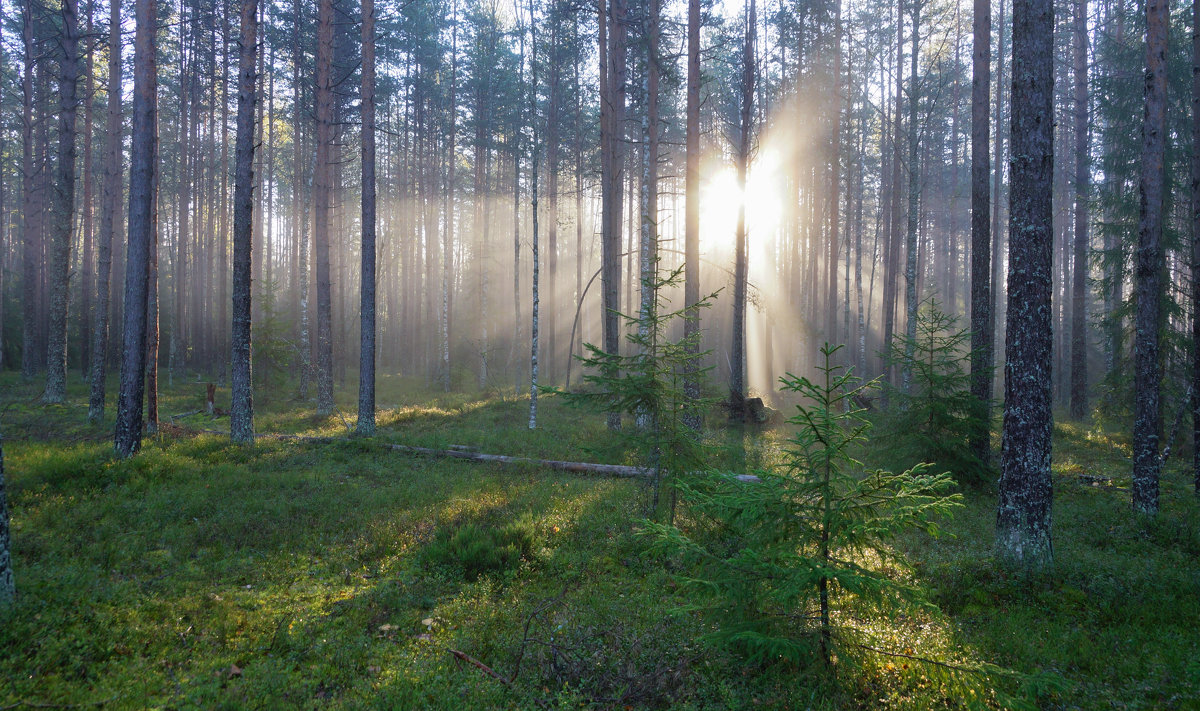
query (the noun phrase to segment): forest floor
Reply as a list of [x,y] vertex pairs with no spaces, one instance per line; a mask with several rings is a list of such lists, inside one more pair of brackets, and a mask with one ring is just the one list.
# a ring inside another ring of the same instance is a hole
[[[1129,442],[1089,427],[1060,424],[1055,429],[1054,572],[1037,577],[1018,576],[997,565],[993,555],[994,491],[966,491],[966,506],[942,527],[954,537],[907,536],[901,543],[914,567],[913,582],[927,590],[940,612],[868,622],[891,649],[917,656],[996,664],[1024,675],[1052,674],[1059,688],[1034,690],[993,675],[950,688],[924,665],[881,656],[830,683],[793,666],[750,666],[701,642],[705,621],[677,610],[685,601],[668,566],[649,552],[639,532],[646,509],[646,487],[639,482],[488,463],[420,457],[384,450],[378,441],[437,447],[467,445],[489,453],[627,464],[628,453],[606,433],[600,416],[565,409],[555,397],[543,397],[539,429],[527,429],[528,399],[495,393],[439,394],[394,377],[381,378],[377,438],[326,443],[264,439],[252,447],[231,446],[225,436],[200,431],[228,428],[228,419],[172,415],[202,408],[204,386],[192,380],[163,389],[160,408],[165,426],[128,462],[111,456],[112,411],[103,425],[87,424],[85,389],[77,384],[65,406],[41,406],[39,385],[0,375],[0,419],[9,489],[18,602],[0,615],[0,707],[195,708],[900,708],[959,707],[999,683],[1039,708],[1200,709],[1200,511],[1181,457],[1164,472],[1161,516],[1147,522],[1129,513]],[[316,418],[309,404],[258,395],[257,431],[344,437],[353,418],[353,391],[337,393],[343,417]],[[751,470],[771,463],[780,442],[778,430],[738,429],[717,434],[728,467]]]

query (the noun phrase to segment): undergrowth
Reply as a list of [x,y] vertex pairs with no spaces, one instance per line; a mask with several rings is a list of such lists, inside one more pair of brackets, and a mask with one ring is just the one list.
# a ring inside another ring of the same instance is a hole
[[[0,615],[0,706],[105,704],[104,708],[444,708],[955,708],[963,702],[934,676],[901,658],[866,660],[853,676],[832,682],[809,667],[752,664],[697,642],[713,628],[696,614],[671,615],[688,598],[675,584],[676,562],[649,553],[639,530],[646,490],[640,482],[402,454],[381,448],[387,441],[547,458],[628,463],[634,456],[610,440],[601,416],[582,416],[548,396],[536,432],[524,428],[523,400],[500,392],[434,393],[396,377],[380,378],[380,434],[370,441],[351,438],[354,392],[336,393],[342,417],[316,418],[312,405],[277,394],[259,414],[256,430],[334,438],[323,443],[264,439],[252,447],[233,447],[220,432],[229,422],[187,412],[203,408],[204,384],[180,372],[161,395],[164,430],[129,462],[111,456],[112,421],[88,425],[84,387],[73,385],[67,406],[41,406],[37,385],[0,373],[0,408],[12,518],[17,602]],[[1154,524],[1129,517],[1127,442],[1092,429],[1059,425],[1055,434],[1055,571],[1052,577],[1020,580],[998,570],[990,556],[995,503],[986,491],[967,491],[965,508],[943,526],[952,538],[903,535],[894,545],[912,566],[899,580],[922,589],[942,610],[885,617],[852,603],[844,612],[890,650],[967,663],[993,663],[1025,673],[1056,672],[1072,683],[1063,691],[1026,689],[1028,699],[1045,708],[1195,708],[1200,702],[1200,648],[1193,621],[1200,618],[1200,513],[1178,460],[1166,469],[1162,514]],[[729,470],[772,463],[787,430],[715,433],[715,466]],[[861,458],[870,467],[890,467],[886,451],[869,451]],[[452,655],[453,648],[496,674]],[[218,390],[218,408],[228,403],[228,390]]]

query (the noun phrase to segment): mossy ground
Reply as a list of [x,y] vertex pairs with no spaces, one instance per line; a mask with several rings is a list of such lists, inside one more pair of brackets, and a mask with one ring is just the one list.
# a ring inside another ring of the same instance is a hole
[[[669,565],[648,555],[638,532],[648,496],[640,483],[457,460],[413,457],[380,449],[378,440],[428,446],[467,445],[486,452],[620,463],[630,456],[604,429],[602,418],[561,407],[554,397],[543,398],[539,430],[526,429],[528,400],[496,393],[435,393],[394,377],[381,378],[378,438],[330,443],[262,440],[252,447],[233,447],[223,435],[199,432],[227,428],[228,420],[169,416],[202,408],[204,385],[191,381],[163,389],[160,408],[165,427],[129,462],[111,455],[111,422],[87,424],[84,388],[76,385],[66,406],[40,406],[37,385],[0,375],[0,410],[12,512],[18,603],[0,614],[0,708],[23,702],[54,704],[106,703],[109,708],[840,708],[952,708],[964,701],[919,666],[896,659],[869,660],[831,684],[805,669],[749,666],[697,642],[705,621],[671,612],[682,604]],[[901,542],[943,613],[920,619],[861,618],[894,650],[942,658],[990,662],[1024,673],[1055,672],[1070,686],[1027,700],[1050,708],[1200,708],[1200,511],[1178,460],[1165,473],[1162,514],[1155,522],[1135,519],[1128,504],[1128,442],[1065,424],[1055,430],[1055,571],[1038,579],[1016,576],[997,566],[991,552],[994,494],[977,490],[946,528],[955,538],[910,537]],[[353,421],[353,391],[338,391],[341,416],[316,418],[310,403],[260,397],[258,431],[344,437]],[[773,459],[778,433],[717,434],[726,467],[752,466]],[[487,547],[490,529],[512,531],[494,539],[507,548],[479,569],[457,551]],[[514,681],[508,685],[450,654],[454,648]]]

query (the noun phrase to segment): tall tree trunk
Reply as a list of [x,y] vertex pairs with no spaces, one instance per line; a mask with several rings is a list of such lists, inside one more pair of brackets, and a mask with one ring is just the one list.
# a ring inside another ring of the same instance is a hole
[[1047,567],[1052,561],[1051,526],[1051,346],[1053,118],[1053,0],[1013,0],[1013,67],[1012,86],[1010,236],[1002,461],[997,519],[997,536],[1000,555],[1012,563],[1030,568]]
[[332,0],[318,0],[318,16],[316,61],[316,87],[317,153],[314,168],[314,247],[316,264],[317,308],[317,376],[318,395],[317,414],[328,415],[333,413],[332,329],[329,233],[330,180],[330,152],[332,141],[332,98],[331,68],[333,48],[333,15]]
[[1005,287],[1001,278],[1003,263],[1003,236],[1001,228],[1001,198],[1003,183],[1003,166],[1005,162],[1004,137],[1002,132],[1003,102],[1005,83],[1006,30],[1009,25],[1005,10],[1005,0],[1000,0],[998,20],[997,76],[994,106],[994,132],[993,149],[994,153],[991,201],[991,256],[992,264],[990,285],[991,289],[991,304],[988,327],[993,346],[992,363],[995,367],[995,344],[999,342],[1001,330],[1000,324],[1002,313],[1000,307],[1000,296]]
[[454,198],[456,154],[455,150],[457,121],[455,104],[457,71],[457,1],[453,7],[451,62],[451,78],[449,87],[447,116],[449,123],[446,141],[446,170],[443,191],[442,280],[440,325],[442,338],[440,363],[441,367],[443,390],[449,392],[451,384],[451,357],[450,348],[451,326],[451,298],[454,233]]
[[[625,117],[627,73],[625,39],[626,0],[611,0],[608,14],[604,10],[604,0],[601,0],[600,29],[602,41],[607,27],[607,47],[601,50],[600,61],[603,78],[601,110],[608,120],[601,119],[602,154],[608,158],[602,161],[602,192],[603,209],[602,228],[602,302],[604,351],[615,356],[620,350],[620,325],[618,315],[620,308],[621,258],[625,153],[623,142]],[[607,422],[610,430],[620,429],[620,412],[609,412]],[[607,377],[616,377],[617,373],[609,373]]]
[[[86,380],[89,370],[94,312],[92,302],[95,280],[95,251],[93,241],[93,187],[92,164],[94,65],[93,60],[95,41],[93,34],[93,18],[94,0],[87,0],[87,20],[86,24],[87,46],[83,99],[84,109],[83,171],[82,224],[82,273],[80,319],[81,374]],[[4,212],[0,208],[0,220]]]
[[[1200,31],[1192,34],[1192,141],[1193,149],[1191,159],[1191,216],[1192,248],[1191,261],[1193,353],[1192,415],[1193,419],[1193,474],[1195,493],[1200,496]],[[1193,27],[1200,28],[1200,0],[1192,0]]]
[[309,296],[309,275],[308,252],[309,222],[308,215],[309,201],[305,198],[302,210],[300,206],[301,191],[312,186],[304,183],[306,178],[302,164],[303,147],[307,147],[308,131],[299,131],[306,123],[306,113],[301,100],[301,69],[303,54],[301,47],[301,21],[303,10],[303,0],[293,0],[293,79],[294,103],[293,124],[303,140],[293,138],[293,209],[297,226],[293,228],[294,238],[298,240],[296,260],[296,279],[298,284],[299,324],[300,398],[307,400],[310,377]]
[[6,487],[3,453],[3,439],[0,435],[0,610],[12,603],[15,597],[15,586],[12,565],[10,539],[10,517],[8,509]]
[[361,90],[362,146],[362,186],[361,215],[362,223],[360,313],[360,372],[357,433],[366,437],[375,433],[376,286],[376,204],[375,109],[375,33],[374,0],[362,0],[362,67]]
[[67,344],[67,316],[69,297],[70,252],[73,240],[76,166],[76,90],[78,75],[78,31],[77,0],[63,0],[61,7],[62,29],[59,42],[62,53],[60,60],[59,89],[60,104],[58,157],[54,199],[52,207],[54,223],[52,240],[50,244],[50,297],[46,387],[43,400],[48,403],[62,403],[66,393]]
[[[833,345],[842,342],[837,330],[837,306],[838,298],[837,287],[838,265],[840,251],[839,216],[841,177],[840,159],[842,95],[842,24],[840,0],[832,2],[835,24],[833,41],[834,67],[831,118],[832,123],[831,140],[831,153],[829,165],[829,212],[828,216],[829,236],[826,270],[826,290],[827,294],[825,340]],[[850,337],[847,332],[844,337]]]
[[[151,188],[152,197],[151,220],[151,238],[148,257],[147,292],[146,339],[145,348],[147,352],[146,369],[146,404],[147,408],[145,424],[147,434],[156,434],[158,429],[158,358],[160,347],[159,276],[159,240],[158,236],[159,188],[160,171],[156,170]],[[154,165],[161,165],[159,144],[156,139],[154,150]]]
[[1087,0],[1075,0],[1073,50],[1075,131],[1075,201],[1072,290],[1071,353],[1070,416],[1076,420],[1084,418],[1087,408],[1087,365],[1086,282],[1088,273],[1089,231],[1089,156],[1087,36]]
[[[918,230],[920,223],[920,169],[918,163],[919,131],[918,123],[919,89],[919,78],[918,74],[920,14],[922,0],[913,0],[911,7],[912,21],[910,84],[908,95],[908,196],[905,281],[906,287],[906,330],[905,363],[911,363],[915,345],[918,304],[917,263],[918,251]],[[908,393],[911,383],[911,369],[906,366],[902,374],[902,390]]]
[[971,392],[976,401],[979,427],[970,434],[970,446],[976,457],[983,461],[990,459],[990,442],[993,353],[993,333],[991,285],[991,251],[989,186],[990,160],[989,140],[990,126],[991,33],[990,0],[974,0],[971,150]]
[[121,50],[120,4],[117,0],[110,0],[107,131],[104,150],[105,172],[98,240],[97,304],[96,308],[97,322],[94,330],[90,374],[89,419],[94,423],[103,419],[105,409],[107,364],[109,336],[110,281],[114,235],[122,195],[123,159],[122,153]]
[[1139,225],[1135,269],[1136,294],[1133,455],[1132,501],[1135,511],[1152,515],[1158,512],[1158,482],[1161,463],[1159,448],[1162,421],[1160,397],[1161,373],[1159,341],[1161,282],[1163,265],[1162,242],[1163,220],[1163,179],[1166,132],[1166,55],[1168,38],[1169,0],[1146,0],[1147,38],[1147,61],[1141,173],[1139,188]]
[[23,246],[22,269],[22,310],[23,320],[21,373],[24,378],[32,378],[38,367],[37,345],[38,340],[38,282],[41,247],[36,216],[37,211],[34,184],[35,171],[34,162],[33,108],[34,102],[33,77],[36,58],[33,40],[32,0],[26,0],[22,5],[22,37],[24,46],[22,81],[23,110],[22,117],[22,234]]
[[[735,242],[734,293],[729,393],[730,418],[741,421],[745,415],[746,382],[745,331],[748,271],[746,221],[746,202],[743,196],[738,205]],[[756,74],[755,70],[756,0],[748,0],[742,62],[742,78],[739,123],[739,141],[736,158],[739,193],[744,195],[751,147],[753,106]]]
[[[659,61],[658,51],[659,33],[659,0],[650,0],[644,29],[647,45],[646,68],[643,87],[645,104],[642,119],[642,152],[639,263],[640,295],[638,331],[641,338],[646,339],[650,334],[651,322],[655,319],[656,279],[658,252],[658,198],[657,194]],[[652,424],[645,413],[639,413],[638,426],[644,429]],[[641,347],[645,349],[649,345],[644,343]]]
[[[559,218],[559,165],[561,93],[561,71],[549,72],[545,138],[547,207],[546,234],[547,238],[545,271],[546,291],[550,298],[551,307],[544,312],[542,325],[545,339],[544,375],[547,382],[557,383],[557,325],[556,321],[557,287],[558,226]],[[562,42],[559,32],[560,21],[556,4],[551,4],[550,17],[550,39],[546,60],[554,64],[560,58]]]
[[532,297],[530,381],[530,405],[528,426],[531,430],[537,428],[537,420],[539,361],[539,270],[538,167],[539,139],[537,129],[537,109],[536,102],[538,82],[537,61],[537,23],[532,0],[529,6],[530,20],[531,52],[530,120],[532,134],[531,169],[532,259]]
[[[700,0],[688,0],[687,41],[686,145],[685,170],[685,289],[684,304],[687,311],[684,323],[684,337],[689,357],[685,367],[685,394],[692,403],[698,402],[700,395],[699,377],[700,327],[700,315],[697,305],[700,299],[699,270],[699,237],[700,199],[699,195],[700,133]],[[687,425],[698,432],[702,424],[700,416],[690,412],[686,417]]]
[[[896,9],[895,72],[894,100],[892,109],[891,152],[891,175],[889,197],[888,235],[886,242],[886,266],[884,270],[884,292],[883,296],[884,318],[883,351],[887,352],[891,346],[895,330],[899,267],[901,195],[901,187],[903,178],[901,154],[901,144],[903,81],[903,17],[901,8],[898,4]],[[890,363],[885,359],[885,380],[894,383],[894,374]],[[887,389],[883,391],[886,402]]]
[[248,444],[254,441],[253,411],[251,286],[254,194],[255,120],[258,76],[255,70],[255,56],[258,40],[258,0],[243,0],[241,4],[239,55],[238,101],[236,122],[235,172],[233,234],[233,277],[231,347],[231,383],[232,395],[230,415],[231,438],[234,442]]
[[148,279],[150,255],[154,226],[153,219],[157,132],[156,69],[155,35],[156,29],[156,0],[135,0],[136,19],[128,241],[125,282],[123,348],[117,418],[114,441],[117,454],[122,457],[133,456],[141,445],[145,386]]

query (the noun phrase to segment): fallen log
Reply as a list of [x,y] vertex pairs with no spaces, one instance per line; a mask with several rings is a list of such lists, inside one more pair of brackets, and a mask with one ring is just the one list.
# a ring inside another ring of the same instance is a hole
[[[652,468],[636,466],[540,459],[481,453],[453,444],[451,449],[443,450],[399,444],[385,444],[387,448],[408,453],[440,457],[464,459],[474,461],[539,466],[566,472],[597,474],[623,478],[651,478],[655,473]],[[760,477],[747,474],[739,474],[734,477],[739,481],[758,482]]]
[[[449,445],[450,449],[440,449],[389,443],[379,443],[382,447],[404,453],[434,457],[463,459],[471,461],[518,465],[538,466],[571,473],[596,474],[621,478],[653,478],[655,471],[651,468],[637,466],[541,459],[482,453],[473,448],[461,445]],[[317,443],[361,443],[371,441],[339,437],[319,437],[289,434],[259,433],[256,438]],[[739,481],[748,482],[758,482],[761,478],[751,474],[739,474],[732,477]],[[204,433],[227,435],[227,432],[214,430],[198,430]]]

